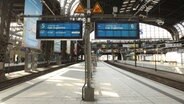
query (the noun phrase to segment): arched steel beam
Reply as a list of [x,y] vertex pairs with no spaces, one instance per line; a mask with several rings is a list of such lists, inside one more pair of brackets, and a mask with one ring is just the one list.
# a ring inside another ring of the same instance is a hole
[[168,27],[168,30],[171,34],[173,38],[173,40],[179,40],[179,34],[177,30],[176,31],[176,27],[175,29],[172,25],[172,27]]
[[[73,3],[71,9],[70,7],[70,11],[71,11],[74,9],[76,8],[74,8],[75,6],[76,5],[80,3],[80,1],[78,1]],[[70,12],[70,14],[72,13]]]
[[76,0],[72,0],[69,5],[68,9],[67,10],[67,15],[70,15],[70,10],[72,5],[75,1]]

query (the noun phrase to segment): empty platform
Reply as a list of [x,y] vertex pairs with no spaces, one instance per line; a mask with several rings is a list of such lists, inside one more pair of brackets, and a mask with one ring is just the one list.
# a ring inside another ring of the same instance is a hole
[[184,104],[184,92],[167,86],[151,80],[142,77],[123,70],[112,66],[106,63],[102,62],[98,62],[98,65],[93,75],[93,85],[95,89],[95,102],[85,102],[81,100],[82,93],[81,93],[84,82],[84,63],[75,64],[68,67],[63,68],[59,70],[42,76],[34,79],[13,87],[0,92],[0,104]]

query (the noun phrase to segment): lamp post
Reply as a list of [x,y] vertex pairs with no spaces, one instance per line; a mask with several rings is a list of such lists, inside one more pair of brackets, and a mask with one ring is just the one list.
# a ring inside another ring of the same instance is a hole
[[144,50],[144,60],[145,62],[146,54],[146,50]]
[[137,54],[136,49],[136,43],[134,41],[134,51],[135,63],[135,68],[137,65],[137,55],[136,52]]
[[158,48],[156,48],[155,61],[155,71],[157,71],[157,66],[156,57],[158,53]]
[[[147,60],[146,59],[146,50],[143,51],[144,55],[144,60],[143,61]],[[144,61],[142,64],[143,68],[144,66]]]

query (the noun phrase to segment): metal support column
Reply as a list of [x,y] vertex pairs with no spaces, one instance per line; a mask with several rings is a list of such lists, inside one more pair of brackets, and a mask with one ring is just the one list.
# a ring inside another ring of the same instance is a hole
[[42,41],[41,45],[42,43],[42,51],[46,62],[46,66],[50,65],[50,60],[52,55],[53,55],[54,41]]
[[181,52],[181,64],[183,67],[183,52]]
[[5,58],[9,39],[9,32],[11,17],[11,12],[12,4],[10,0],[0,0],[0,80],[4,80],[5,76],[4,72],[3,68],[4,69]]
[[84,100],[87,101],[94,101],[94,88],[92,88],[91,84],[91,80],[92,76],[91,78],[92,73],[91,62],[91,50],[90,35],[90,31],[92,27],[91,26],[91,16],[90,18],[91,14],[90,5],[90,0],[87,0],[87,4],[86,19],[86,24],[85,33],[85,37],[86,49],[85,47],[86,57],[84,57],[88,59],[85,59],[86,63],[87,73],[86,78],[87,76],[87,85],[84,89]]
[[35,51],[30,49],[31,48],[26,48],[25,55],[25,60],[24,71],[26,72],[30,72],[38,70],[37,69],[37,62],[38,64],[37,60],[38,62],[38,57],[36,52]]
[[31,72],[31,68],[32,60],[31,50],[28,48],[26,48],[25,55],[25,60],[24,71],[27,72]]
[[62,48],[61,53],[61,63],[65,63],[67,58],[66,55],[67,57],[66,50],[66,45],[67,45],[66,41],[61,41],[61,50]]
[[156,48],[156,52],[155,59],[155,71],[157,71],[157,58],[158,52],[158,48]]
[[74,51],[75,47],[75,42],[73,41],[71,41],[70,48],[71,61],[71,62],[75,62],[75,55]]
[[157,71],[157,67],[156,62],[157,64],[156,60],[156,56],[158,55],[155,55],[155,71]]
[[57,65],[60,65],[61,63],[61,54],[56,54],[55,58],[56,56],[56,61]]
[[32,71],[37,71],[37,69],[38,63],[37,65],[38,61],[38,56],[37,52],[32,51],[32,67],[31,65]]
[[136,47],[137,49],[136,45],[136,42],[134,42],[134,51],[135,63],[135,68],[137,65],[137,54]]

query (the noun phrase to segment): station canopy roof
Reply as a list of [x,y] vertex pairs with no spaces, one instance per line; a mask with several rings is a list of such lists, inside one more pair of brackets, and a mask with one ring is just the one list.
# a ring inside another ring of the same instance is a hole
[[[157,18],[163,20],[165,25],[169,26],[173,26],[175,24],[184,20],[184,0],[91,0],[91,6],[93,6],[97,1],[100,4],[104,11],[104,14],[112,14],[113,10],[113,7],[117,7],[118,9],[118,13],[116,14],[127,14],[131,16],[137,16],[141,18]],[[87,0],[81,0],[84,6],[85,5]]]
[[[156,25],[164,28],[168,30],[170,29],[168,28],[173,28],[176,24],[184,21],[184,0],[90,0],[91,2],[91,8],[98,2],[103,9],[104,13],[105,14],[109,14],[109,15],[113,13],[113,7],[117,7],[118,11],[117,12],[118,15],[127,15],[131,17],[137,17],[141,20],[140,21],[144,19],[150,19],[155,18],[150,22],[147,23],[149,24]],[[41,1],[45,1],[47,5],[51,8],[52,11],[56,13],[56,15],[76,15],[73,13],[71,13],[77,6],[80,2],[86,9],[87,1],[88,0],[43,0]],[[18,15],[24,12],[24,1],[26,0],[13,0],[14,1],[13,5],[12,16],[13,17],[12,21],[15,21],[17,16]],[[48,15],[49,13],[49,11],[45,5],[44,6],[45,10],[47,10]],[[159,25],[158,22],[164,22],[164,24],[163,25]],[[52,15],[51,12],[50,15]]]
[[[117,7],[118,9],[118,13],[116,14],[126,14],[134,16],[138,16],[141,18],[158,18],[162,20],[163,20],[165,25],[173,26],[175,24],[184,20],[184,0],[91,0],[91,9],[95,4],[97,1],[101,6],[103,8],[104,14],[112,14],[113,10],[113,7]],[[64,2],[63,5],[64,6],[69,5],[67,10],[66,8],[65,11],[70,10],[73,4],[78,5],[75,1],[82,2],[83,6],[86,7],[86,4],[87,0],[57,0],[45,0],[45,1],[51,8],[54,4],[55,6],[57,2]],[[13,12],[11,12],[15,15],[19,15],[17,14],[23,13],[24,7],[24,0],[14,0],[15,2],[13,5]],[[54,12],[55,11],[58,10],[62,7],[54,6],[57,8],[52,8]],[[66,4],[69,3],[71,4]]]

